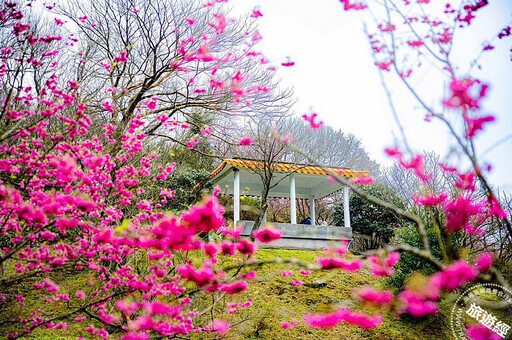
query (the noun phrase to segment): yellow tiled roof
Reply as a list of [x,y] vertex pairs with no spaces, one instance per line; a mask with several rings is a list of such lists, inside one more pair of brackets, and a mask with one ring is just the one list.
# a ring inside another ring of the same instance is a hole
[[[277,162],[271,164],[274,170],[278,172],[297,173],[315,175],[329,175],[328,171],[331,171],[345,177],[369,177],[369,171],[357,171],[348,169],[333,167],[325,167],[305,165],[289,163],[283,163]],[[213,178],[223,170],[226,165],[230,165],[237,168],[258,169],[263,169],[265,163],[262,161],[246,159],[225,159],[219,167],[212,172],[209,178]]]
[[[327,176],[331,174],[328,172],[333,172],[341,176],[348,177],[369,177],[369,171],[359,171],[336,167],[324,167],[290,163],[277,162],[270,164],[276,172],[294,173],[293,172],[301,174]],[[212,179],[216,176],[228,165],[238,168],[244,168],[254,170],[259,169],[263,169],[265,163],[262,161],[247,159],[226,159],[210,174],[209,178]],[[197,190],[205,183],[198,183],[192,190]]]

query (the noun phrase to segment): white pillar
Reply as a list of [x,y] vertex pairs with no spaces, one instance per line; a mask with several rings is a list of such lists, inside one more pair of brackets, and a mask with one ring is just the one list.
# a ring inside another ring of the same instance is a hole
[[348,186],[344,186],[344,198],[343,202],[344,206],[344,226],[347,227],[351,227],[350,218],[349,196],[349,188]]
[[316,225],[315,205],[315,200],[313,195],[311,196],[310,197],[310,217],[311,223],[312,225]]
[[236,223],[240,220],[240,176],[239,169],[234,168],[234,183],[233,190],[234,210],[234,214],[233,212],[234,220],[234,227],[236,227]]
[[267,221],[267,210],[265,210],[263,217],[263,222],[266,223]]
[[291,224],[295,224],[297,223],[296,218],[296,197],[295,182],[295,178],[294,174],[290,174],[290,208]]

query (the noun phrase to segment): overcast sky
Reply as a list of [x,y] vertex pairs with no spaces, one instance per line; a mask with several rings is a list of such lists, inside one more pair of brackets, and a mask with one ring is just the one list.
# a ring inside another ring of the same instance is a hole
[[[308,1],[298,0],[231,0],[235,12],[249,12],[257,6],[264,16],[259,19],[260,32],[263,38],[258,48],[273,62],[278,65],[289,57],[297,64],[291,68],[281,68],[277,71],[284,84],[293,87],[298,101],[293,111],[298,115],[312,111],[318,113],[321,120],[337,129],[357,135],[373,159],[388,166],[391,161],[383,154],[384,147],[393,146],[399,134],[373,62],[368,43],[363,31],[363,21],[369,20],[364,14],[343,11],[342,5],[336,0]],[[512,47],[512,37],[502,40],[494,39],[496,49],[484,55],[481,61],[483,69],[473,74],[492,86],[483,104],[483,113],[494,113],[498,119],[476,143],[481,153],[498,140],[512,133],[512,64],[508,50]],[[407,132],[409,142],[415,151],[433,150],[443,155],[448,154],[446,131],[440,123],[424,123],[425,112],[400,83],[388,75],[400,118]],[[493,38],[512,18],[512,0],[495,0],[476,14],[477,18],[471,27],[461,31],[455,35],[454,59],[466,71],[469,61],[481,51],[483,40]],[[512,189],[512,139],[486,153],[486,159],[495,167],[490,178],[504,189]],[[440,103],[445,90],[446,82],[436,75],[435,68],[424,64],[411,80],[421,93],[432,103]]]

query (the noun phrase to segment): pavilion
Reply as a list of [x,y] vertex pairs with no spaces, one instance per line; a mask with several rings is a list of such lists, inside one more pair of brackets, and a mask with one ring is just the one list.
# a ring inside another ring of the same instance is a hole
[[[279,223],[278,227],[285,231],[284,239],[288,233],[291,239],[307,238],[314,243],[309,244],[301,242],[304,246],[294,246],[294,248],[322,248],[325,242],[318,243],[312,239],[322,238],[327,241],[335,238],[351,236],[349,201],[349,188],[337,182],[328,181],[331,172],[341,176],[354,178],[359,177],[369,177],[369,171],[356,171],[344,168],[332,167],[324,167],[293,163],[277,162],[270,165],[273,172],[272,185],[277,184],[269,190],[269,197],[283,197],[290,198],[290,223]],[[249,196],[261,196],[263,189],[263,184],[258,172],[263,170],[265,165],[263,161],[248,159],[226,159],[210,174],[210,180],[214,186],[220,187],[222,193],[233,196],[234,204],[234,225],[243,223],[247,227],[249,221],[240,221],[240,199],[241,193],[240,188],[244,188],[243,194]],[[316,225],[315,206],[315,201],[333,194],[343,190],[344,198],[344,227],[320,226],[313,228],[309,225],[297,225],[296,208],[296,198],[302,198],[308,199],[310,203],[310,217],[312,225]],[[252,227],[245,232],[250,234]]]

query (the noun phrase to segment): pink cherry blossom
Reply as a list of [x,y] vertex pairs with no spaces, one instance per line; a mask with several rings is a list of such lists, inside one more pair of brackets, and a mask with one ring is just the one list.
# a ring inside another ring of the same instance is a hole
[[43,282],[44,287],[48,293],[53,293],[59,291],[60,288],[55,282],[48,278],[45,278]]
[[370,268],[374,276],[391,276],[395,273],[393,268],[395,264],[399,261],[400,257],[399,253],[395,251],[390,253],[387,257],[383,256],[372,255],[368,256],[368,259],[370,264]]
[[221,191],[220,187],[215,187],[212,193],[214,196],[218,196],[221,192]]
[[425,43],[421,40],[416,40],[412,41],[408,41],[407,44],[412,47],[419,47],[424,45]]
[[348,11],[349,10],[363,10],[367,8],[367,5],[362,2],[355,2],[351,3],[350,1],[352,0],[340,0],[340,2],[344,4],[344,10]]
[[511,35],[512,33],[512,28],[510,26],[506,26],[498,35],[498,38],[501,39],[505,37],[507,37]]
[[467,125],[466,134],[466,138],[470,139],[474,138],[477,133],[478,132],[482,130],[483,130],[483,125],[487,123],[495,121],[495,117],[493,116],[486,116],[475,118],[471,118],[466,115],[465,114],[464,119],[465,120]]
[[148,333],[142,332],[128,332],[121,336],[120,340],[148,340],[150,339],[150,335]]
[[474,203],[471,199],[463,197],[459,197],[447,203],[444,209],[446,214],[446,229],[453,232],[461,229],[468,223],[470,218],[475,215],[482,211],[482,204]]
[[449,197],[444,193],[437,196],[436,195],[432,195],[424,197],[417,196],[417,195],[413,196],[413,200],[418,204],[420,204],[426,206],[433,206],[441,204]]
[[124,315],[130,317],[134,312],[140,308],[141,308],[141,305],[137,303],[134,303],[123,300],[118,300],[115,305],[117,309],[121,311]]
[[252,37],[251,39],[253,43],[258,41],[262,39],[262,37],[260,33],[258,32],[260,31],[256,31]]
[[375,316],[370,316],[360,312],[354,312],[348,309],[344,308],[340,308],[332,313],[326,314],[306,314],[304,317],[304,321],[309,325],[313,327],[327,328],[331,328],[335,326],[344,321],[354,325],[357,325],[363,328],[373,328],[381,324],[383,321],[382,317],[377,315]]
[[400,164],[406,169],[413,169],[415,173],[418,177],[424,181],[428,181],[429,180],[431,176],[430,176],[425,173],[424,156],[420,155],[415,155],[409,162],[405,162],[401,159]]
[[438,305],[435,302],[427,300],[418,293],[410,290],[404,290],[399,294],[398,298],[402,305],[403,312],[410,314],[416,317],[423,317],[427,315],[431,315],[436,313],[439,309]]
[[383,25],[384,24],[379,24],[378,27],[382,32],[390,32],[396,30],[396,26],[388,23],[389,24]]
[[195,283],[201,288],[210,285],[216,281],[215,272],[210,264],[207,263],[202,266],[201,270],[197,270],[190,265],[186,265],[180,266],[177,269],[181,276],[185,279]]
[[291,329],[297,326],[298,325],[298,321],[295,319],[293,319],[289,321],[282,321],[281,323],[281,327],[284,329]]
[[241,235],[244,229],[242,226],[239,226],[235,228],[222,227],[217,231],[221,234],[231,237],[235,239],[239,238]]
[[128,52],[126,51],[122,51],[119,56],[118,56],[114,58],[114,62],[118,63],[122,62],[126,62],[128,61],[127,56]]
[[487,88],[487,85],[482,85],[480,91],[479,97],[472,97],[468,92],[473,86],[479,82],[468,78],[460,80],[453,78],[451,83],[450,88],[452,92],[452,96],[448,99],[443,102],[446,107],[454,108],[471,109],[475,109],[479,108],[479,100],[485,96]]
[[309,116],[305,114],[302,116],[305,121],[309,122],[310,125],[312,129],[320,129],[323,125],[323,121],[315,122],[315,120],[318,115],[317,113],[313,113],[309,115]]
[[231,283],[221,284],[219,288],[219,290],[231,295],[236,294],[238,294],[248,289],[248,283],[245,281],[237,281],[239,282]]
[[242,278],[246,279],[247,280],[252,280],[256,278],[257,276],[256,270],[255,272],[254,270],[248,273],[243,275]]
[[195,59],[200,61],[209,62],[216,60],[214,56],[211,53],[208,44],[205,43],[205,44],[200,47],[195,55]]
[[357,297],[364,301],[371,303],[380,304],[388,304],[392,302],[393,298],[393,293],[387,290],[379,291],[374,289],[370,287],[364,287],[354,292]]
[[261,17],[263,16],[261,12],[259,11],[261,10],[254,9],[251,15],[251,18],[256,18]]
[[295,62],[291,61],[289,61],[281,63],[282,66],[286,67],[290,67],[295,65]]
[[288,270],[290,271],[283,270],[281,274],[282,277],[288,277],[292,275],[293,275],[294,271],[293,273],[293,270]]
[[379,67],[382,70],[386,71],[390,71],[390,66],[394,64],[393,63],[392,61],[388,61],[386,62],[376,62],[375,65]]
[[269,243],[281,238],[283,234],[283,231],[276,229],[272,227],[266,227],[268,228],[261,229],[253,232],[253,236],[260,242],[265,243]]
[[306,314],[304,317],[304,322],[312,327],[327,328],[331,328],[337,325],[343,321],[345,313],[341,313],[337,311],[329,314],[318,313],[320,314]]
[[477,267],[480,272],[485,272],[489,271],[489,270],[493,264],[494,260],[494,258],[492,254],[488,252],[484,252],[484,253],[479,254],[476,260],[476,265]]
[[211,196],[204,200],[199,204],[194,206],[183,214],[180,216],[183,223],[198,230],[204,231],[217,230],[225,224],[224,215],[225,210],[220,204],[218,198]]
[[231,326],[229,322],[225,320],[219,319],[214,319],[211,323],[209,327],[215,332],[220,334],[222,336],[226,335],[229,331]]
[[221,252],[220,251],[220,247],[218,244],[212,243],[208,243],[204,245],[204,251],[207,256],[211,258],[215,257],[217,253]]
[[489,215],[494,216],[494,217],[504,219],[502,218],[507,218],[508,214],[508,212],[502,208],[498,200],[494,197],[493,197],[489,199],[490,207],[489,211]]
[[170,306],[166,304],[159,301],[153,301],[151,302],[147,302],[143,304],[143,308],[149,313],[155,315],[166,315],[171,317],[175,317],[176,316],[180,313],[183,308],[183,306],[182,305]]
[[212,23],[210,22],[207,24],[214,28],[218,36],[219,35],[223,33],[224,33],[226,26],[226,19],[224,15],[222,14],[213,14],[214,18],[217,19],[217,23]]
[[406,70],[408,71],[399,72],[400,77],[404,78],[408,78],[412,75],[413,71],[410,69]]
[[467,326],[467,328],[466,333],[469,339],[474,340],[500,340],[503,338],[502,337],[488,328],[481,324],[472,324]]
[[354,184],[361,184],[365,185],[367,184],[371,184],[375,183],[375,179],[371,177],[358,177],[354,178],[350,178],[349,180],[349,183]]
[[447,267],[439,273],[439,282],[441,287],[445,289],[450,290],[456,289],[473,280],[477,277],[478,273],[477,269],[463,260],[458,260]]
[[256,252],[257,248],[258,248],[257,245],[247,240],[241,239],[243,240],[239,240],[236,244],[236,248],[241,254],[246,255],[251,255]]
[[348,271],[357,271],[364,267],[364,261],[357,259],[350,262],[344,259],[338,258],[317,258],[315,261],[325,269],[342,269]]
[[251,146],[253,143],[253,141],[251,137],[246,137],[242,139],[241,139],[239,143],[239,145],[246,146]]

